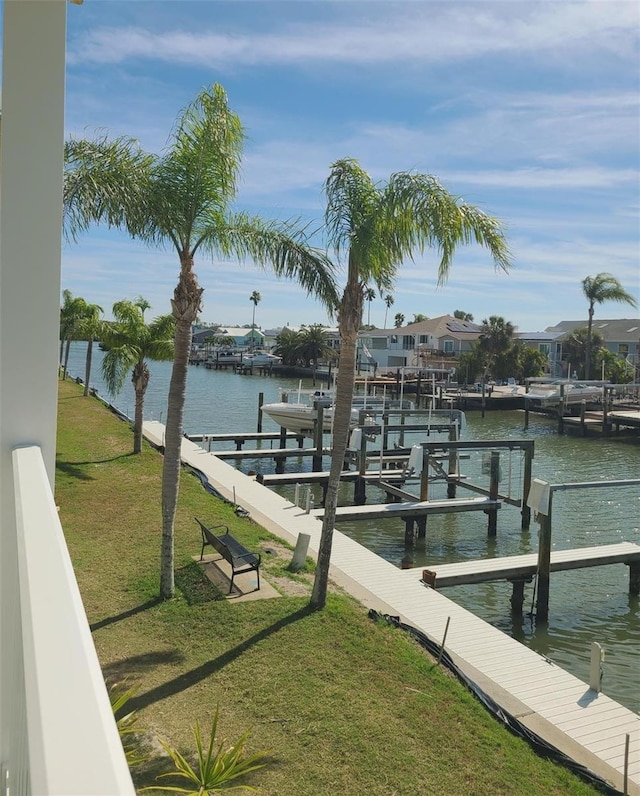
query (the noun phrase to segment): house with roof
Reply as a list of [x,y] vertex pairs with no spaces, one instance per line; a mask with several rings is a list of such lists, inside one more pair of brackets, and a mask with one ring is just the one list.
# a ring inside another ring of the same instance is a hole
[[[428,359],[435,357],[457,357],[462,353],[471,350],[472,345],[481,335],[481,327],[473,322],[461,320],[449,315],[445,315],[396,328],[367,330],[360,335],[361,347],[363,351],[367,350],[380,368],[425,367]],[[364,352],[361,358],[365,362],[369,357]]]
[[[592,329],[601,335],[605,347],[620,359],[624,359],[630,364],[634,365],[636,369],[636,379],[640,377],[640,318],[630,319],[594,319]],[[563,321],[552,327],[547,327],[546,331],[557,335],[557,340],[560,345],[563,338],[577,329],[586,328],[588,323],[585,319],[576,321]]]
[[211,338],[227,337],[233,339],[233,345],[240,348],[247,348],[264,347],[266,335],[257,327],[194,327],[192,335],[192,345],[198,346],[203,344]]

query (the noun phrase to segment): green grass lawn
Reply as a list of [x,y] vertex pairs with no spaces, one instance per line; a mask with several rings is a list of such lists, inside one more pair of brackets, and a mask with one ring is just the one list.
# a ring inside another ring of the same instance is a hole
[[[248,751],[268,750],[267,766],[246,781],[268,796],[371,796],[539,794],[587,794],[596,792],[565,769],[539,757],[492,718],[466,689],[444,671],[403,632],[369,619],[365,608],[347,596],[332,591],[325,611],[309,612],[307,596],[284,596],[239,603],[218,598],[214,589],[202,588],[191,562],[200,552],[200,534],[193,515],[211,524],[222,523],[253,550],[273,537],[247,518],[236,517],[231,506],[206,493],[197,478],[183,470],[175,538],[177,580],[182,587],[172,601],[159,602],[161,455],[145,444],[142,454],[132,456],[132,431],[94,398],[81,396],[81,388],[69,381],[60,383],[56,500],[106,681],[124,680],[137,687],[134,702],[151,760],[133,771],[137,787],[152,785],[154,776],[168,764],[157,739],[163,739],[187,754],[193,749],[192,727],[197,719],[205,729],[219,704],[221,735],[233,741],[249,728]],[[287,568],[263,554],[265,580],[284,577]]]

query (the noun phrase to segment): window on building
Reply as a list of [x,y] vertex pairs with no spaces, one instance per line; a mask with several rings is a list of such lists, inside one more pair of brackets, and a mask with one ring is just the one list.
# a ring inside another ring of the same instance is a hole
[[413,349],[415,346],[415,336],[411,335],[403,335],[403,342],[402,344],[404,349]]
[[540,343],[539,346],[539,351],[548,357],[550,353],[550,344],[548,343]]
[[445,340],[444,342],[444,346],[443,348],[444,352],[448,354],[453,353],[454,349],[454,344],[453,340]]

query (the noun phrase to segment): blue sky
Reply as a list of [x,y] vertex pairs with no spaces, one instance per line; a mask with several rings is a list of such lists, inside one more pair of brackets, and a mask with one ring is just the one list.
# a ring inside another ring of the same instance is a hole
[[[587,318],[580,280],[601,271],[611,271],[640,302],[640,14],[638,2],[493,2],[489,0],[430,2],[260,0],[225,2],[88,0],[68,7],[67,133],[91,137],[97,129],[137,138],[145,149],[159,153],[167,143],[176,116],[206,84],[222,83],[247,132],[237,207],[270,218],[320,222],[324,209],[323,185],[334,160],[355,157],[375,180],[385,180],[392,172],[413,170],[436,175],[450,191],[503,220],[515,264],[510,274],[496,273],[486,251],[475,246],[459,248],[447,285],[437,288],[437,254],[430,251],[400,266],[387,326],[398,311],[409,322],[417,312],[432,317],[463,309],[479,321],[492,314],[504,316],[522,331],[537,331],[565,319]],[[179,269],[176,253],[151,249],[107,228],[96,228],[63,250],[62,286],[109,311],[114,301],[142,295],[151,302],[153,315],[167,312]],[[323,307],[296,287],[248,264],[199,257],[195,265],[205,296],[201,320],[229,325],[252,323],[251,291],[261,292],[255,322],[263,327],[330,322]],[[627,305],[609,304],[597,308],[597,317],[638,317]],[[383,327],[386,307],[379,297],[370,304],[370,323]]]

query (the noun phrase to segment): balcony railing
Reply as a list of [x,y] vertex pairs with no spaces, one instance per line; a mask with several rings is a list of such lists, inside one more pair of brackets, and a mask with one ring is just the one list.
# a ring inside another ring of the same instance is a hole
[[17,595],[8,593],[6,577],[3,583],[3,613],[2,666],[5,691],[0,719],[2,723],[3,749],[1,793],[16,796],[23,794],[108,795],[135,793],[122,747],[43,462],[40,448],[33,446],[13,450],[13,461],[16,509],[15,541],[4,548],[15,552],[17,566],[3,566],[3,572],[17,572]]

